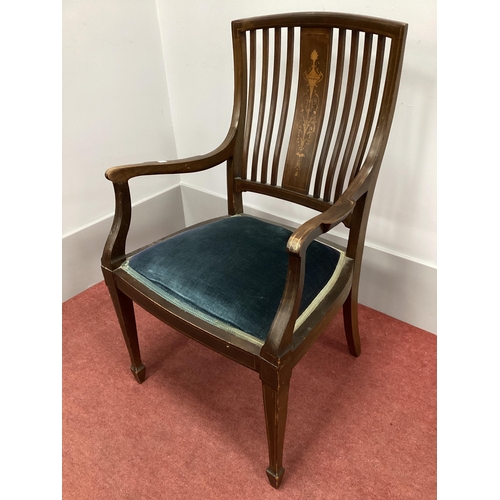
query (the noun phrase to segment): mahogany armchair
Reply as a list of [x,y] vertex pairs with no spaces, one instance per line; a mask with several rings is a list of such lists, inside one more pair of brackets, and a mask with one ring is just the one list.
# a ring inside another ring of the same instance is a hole
[[[277,489],[284,475],[282,461],[290,379],[294,368],[342,306],[348,350],[354,357],[360,354],[357,307],[360,270],[370,206],[392,123],[401,73],[407,25],[401,22],[355,15],[328,13],[298,13],[244,19],[232,22],[234,61],[234,106],[229,132],[220,146],[209,154],[186,159],[119,166],[107,170],[106,177],[113,182],[116,201],[115,217],[102,255],[102,268],[131,359],[131,370],[138,383],[145,381],[146,369],[141,359],[133,307],[134,302],[175,329],[259,374],[262,384],[269,453],[268,480]],[[134,176],[196,172],[208,169],[227,162],[228,215],[187,229],[126,255],[125,244],[131,218],[131,205],[128,182]],[[292,202],[317,210],[319,214],[293,230],[243,214],[244,192],[255,192]],[[340,250],[316,239],[342,222],[349,230],[347,248]]]

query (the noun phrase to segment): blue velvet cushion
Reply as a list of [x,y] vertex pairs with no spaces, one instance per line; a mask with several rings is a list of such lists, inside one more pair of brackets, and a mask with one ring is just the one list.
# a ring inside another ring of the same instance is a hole
[[[285,285],[288,264],[287,241],[292,233],[288,229],[248,216],[233,216],[192,229],[157,244],[134,255],[124,264],[123,268],[164,297],[182,308],[219,326],[243,332],[261,342],[265,340],[279,305]],[[340,251],[315,241],[309,247],[307,252],[305,284],[299,314],[303,312],[330,280],[339,262]]]

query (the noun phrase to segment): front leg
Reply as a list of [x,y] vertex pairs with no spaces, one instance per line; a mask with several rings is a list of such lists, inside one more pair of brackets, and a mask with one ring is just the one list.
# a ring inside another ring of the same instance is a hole
[[132,300],[119,290],[115,288],[108,287],[119,322],[126,345],[128,350],[131,362],[131,370],[137,382],[141,383],[145,380],[146,374],[146,367],[142,364],[139,347],[134,309]]
[[284,473],[284,469],[282,465],[284,442],[288,403],[290,376],[283,378],[277,372],[277,383],[274,389],[264,381],[262,381],[263,396],[269,453],[269,466],[266,471],[270,484],[277,489],[281,485]]

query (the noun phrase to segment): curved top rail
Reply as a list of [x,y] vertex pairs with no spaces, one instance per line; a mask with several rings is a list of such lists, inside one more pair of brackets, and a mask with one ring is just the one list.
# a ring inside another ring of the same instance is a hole
[[403,36],[407,27],[407,23],[363,15],[356,15],[344,13],[322,12],[304,12],[302,13],[295,13],[277,14],[247,18],[233,21],[232,26],[237,31],[282,27],[334,27],[364,31],[368,33],[380,34],[392,38],[397,38]]

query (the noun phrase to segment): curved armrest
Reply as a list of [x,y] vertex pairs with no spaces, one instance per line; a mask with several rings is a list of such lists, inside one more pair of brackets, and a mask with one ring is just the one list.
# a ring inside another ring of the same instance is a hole
[[128,182],[132,177],[148,175],[182,173],[202,171],[215,166],[231,158],[233,154],[236,135],[236,127],[232,125],[225,139],[220,146],[208,154],[180,160],[151,162],[113,167],[106,171],[106,178],[112,181],[115,192],[115,213],[112,227],[106,242],[101,262],[104,267],[111,269],[118,267],[125,259],[125,244],[131,220],[131,210],[132,212],[130,193]]
[[325,233],[344,220],[352,211],[355,205],[354,201],[346,197],[341,197],[331,208],[302,224],[290,237],[287,243],[287,251],[292,254],[296,254],[303,257],[309,244],[320,235]]
[[232,127],[225,139],[219,147],[207,154],[188,158],[169,161],[162,161],[150,162],[112,167],[107,170],[105,174],[106,178],[114,182],[126,182],[133,177],[146,175],[169,174],[195,172],[205,170],[218,165],[229,158],[233,155],[236,133],[236,128]]
[[296,229],[289,239],[287,245],[288,252],[302,256],[311,242],[319,236],[327,232],[348,217],[353,210],[357,201],[368,189],[369,184],[373,179],[372,173],[374,164],[377,159],[376,154],[368,157],[353,181],[339,199],[333,204],[331,208],[309,220]]
[[282,298],[268,336],[261,352],[262,356],[272,362],[278,362],[289,350],[292,344],[293,331],[299,310],[305,274],[306,251],[310,243],[319,236],[327,232],[340,223],[352,213],[359,198],[366,193],[370,184],[374,178],[372,174],[374,164],[377,159],[377,155],[367,159],[355,178],[348,188],[337,201],[326,211],[310,219],[294,231],[287,243],[287,250],[289,254],[289,263],[285,287]]
[[341,197],[331,208],[322,213],[303,224],[291,235],[287,243],[287,250],[289,254],[289,261],[285,287],[279,307],[270,330],[267,340],[262,348],[261,355],[270,361],[277,361],[285,355],[291,345],[295,323],[299,310],[305,274],[306,251],[310,243],[316,238],[344,220],[352,211],[355,206],[355,202],[347,197]]

